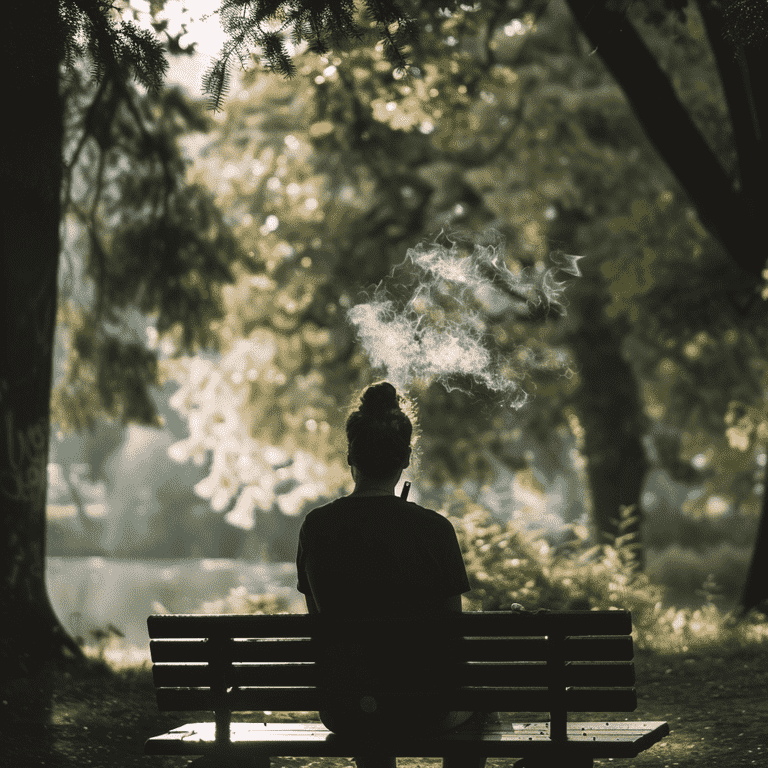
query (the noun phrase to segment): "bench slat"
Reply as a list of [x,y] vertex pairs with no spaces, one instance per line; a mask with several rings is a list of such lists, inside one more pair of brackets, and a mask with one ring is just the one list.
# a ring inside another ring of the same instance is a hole
[[[227,681],[228,686],[314,686],[318,684],[318,670],[314,663],[287,663],[289,664],[251,665],[235,665],[228,670]],[[210,666],[204,664],[153,664],[153,679],[156,687],[201,687],[210,686],[212,679]]]
[[[437,627],[442,634],[496,636],[531,636],[558,632],[573,635],[615,635],[631,633],[631,615],[625,611],[564,611],[552,613],[500,612],[468,612],[424,619],[425,632],[434,633]],[[316,628],[328,621],[327,617],[311,616],[304,614],[244,615],[169,614],[148,616],[149,637],[154,638],[256,637],[263,638],[306,637],[315,633]],[[361,627],[377,625],[381,619],[361,620],[349,620],[342,617],[332,619],[333,625],[351,636]],[[400,623],[409,633],[418,632],[419,619],[410,618],[387,618],[387,626],[396,631]]]
[[258,637],[267,638],[277,638],[308,637],[312,617],[305,614],[247,615],[239,614],[160,614],[149,616],[147,622],[150,638]]
[[[464,686],[547,687],[549,680],[549,671],[545,663],[471,663],[459,665],[457,673],[457,681]],[[589,663],[566,663],[564,673],[564,686],[604,688],[605,687],[632,687],[635,682],[634,665],[626,662],[612,663],[587,662]]]
[[[486,687],[467,687],[436,699],[435,705],[457,710],[474,710],[548,712],[555,706],[565,707],[568,711],[577,712],[601,711],[622,712],[633,712],[637,706],[636,691],[631,688],[584,689],[572,688],[555,697],[547,689]],[[272,687],[268,688],[243,688],[230,690],[224,696],[222,703],[231,711],[260,711],[267,710],[316,711],[321,707],[319,691],[311,687]],[[187,711],[200,710],[213,711],[219,701],[211,690],[203,688],[191,689],[161,688],[156,690],[158,707],[162,711]],[[418,699],[428,699],[422,693]]]
[[[547,687],[548,673],[546,664],[540,662],[530,663],[507,662],[503,663],[471,663],[458,665],[457,680],[460,685],[473,686]],[[229,671],[227,681],[228,686],[313,686],[318,684],[318,670],[315,664],[308,663],[233,665]],[[633,664],[623,662],[593,663],[566,664],[564,675],[564,685],[583,687],[632,686],[635,681]],[[156,687],[199,687],[210,686],[213,680],[211,668],[205,664],[182,664],[154,664],[153,677]]]
[[[626,611],[566,611],[534,613],[503,612],[467,612],[416,619],[412,617],[387,618],[384,626],[387,633],[415,635],[422,631],[427,635],[453,636],[512,637],[539,636],[555,633],[571,635],[630,635],[632,630],[630,613]],[[382,626],[382,619],[334,618],[329,620],[319,616],[308,617],[320,628],[326,620],[339,635],[350,638],[358,634],[365,635],[371,631],[378,632]]]
[[[459,753],[502,757],[534,755],[544,756],[548,748],[557,753],[563,747],[549,743],[548,722],[538,723],[514,723],[488,726],[478,733],[467,734],[459,732],[428,738],[404,738],[392,735],[393,754],[415,757],[442,757]],[[353,756],[357,745],[332,734],[320,723],[233,723],[231,727],[232,743],[228,748],[230,754],[304,756],[308,757]],[[603,723],[568,723],[568,747],[570,755],[587,754],[596,757],[633,757],[659,741],[670,732],[666,722],[651,722]],[[211,753],[217,748],[212,723],[191,723],[147,740],[144,753],[156,755],[202,755]]]
[[[495,638],[485,639],[473,638],[463,641],[462,652],[464,658],[476,661],[504,661],[512,659],[523,661],[545,661],[548,654],[548,646],[545,638]],[[631,661],[633,657],[633,645],[631,636],[566,637],[563,646],[564,657],[568,661]]]
[[[230,646],[233,661],[246,662],[314,662],[315,653],[311,640],[305,639],[276,640],[278,639],[236,641]],[[205,640],[154,639],[150,641],[150,651],[153,662],[206,662],[211,654]]]
[[[523,661],[544,661],[547,656],[547,641],[543,638],[521,638],[466,639],[461,646],[464,658],[476,661],[504,661],[512,659]],[[237,640],[230,645],[232,660],[236,662],[313,662],[317,653],[311,639],[275,640]],[[571,661],[630,661],[633,657],[632,636],[603,636],[599,637],[567,637],[564,644],[565,659]],[[206,662],[211,651],[205,640],[156,639],[150,642],[150,651],[153,662]]]

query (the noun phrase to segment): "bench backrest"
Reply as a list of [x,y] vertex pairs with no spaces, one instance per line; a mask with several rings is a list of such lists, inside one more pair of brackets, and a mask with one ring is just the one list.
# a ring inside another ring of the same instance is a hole
[[[626,611],[566,611],[537,613],[517,612],[462,613],[433,619],[328,619],[319,615],[154,615],[148,621],[154,680],[159,710],[203,710],[216,712],[217,740],[229,739],[229,712],[275,710],[316,711],[323,707],[327,676],[323,676],[324,638],[345,637],[342,657],[377,636],[405,639],[398,647],[392,646],[395,658],[418,646],[421,639],[438,637],[459,638],[459,660],[452,668],[455,686],[447,695],[444,689],[438,692],[440,705],[458,710],[550,712],[551,738],[564,739],[567,712],[630,712],[636,708],[630,614]],[[429,698],[430,692],[400,691],[405,695],[416,694]]]

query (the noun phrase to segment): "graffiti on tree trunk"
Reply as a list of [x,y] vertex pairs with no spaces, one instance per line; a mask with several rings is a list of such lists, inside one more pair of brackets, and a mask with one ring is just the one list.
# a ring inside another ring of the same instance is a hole
[[0,474],[0,492],[6,498],[16,501],[34,502],[44,497],[46,486],[47,440],[47,422],[43,417],[28,425],[17,427],[13,410],[8,410],[4,415],[4,425],[7,461],[5,469]]

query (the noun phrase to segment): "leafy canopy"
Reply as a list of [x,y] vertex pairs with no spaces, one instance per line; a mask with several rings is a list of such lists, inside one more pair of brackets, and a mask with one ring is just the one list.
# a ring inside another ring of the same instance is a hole
[[[577,281],[582,292],[569,294],[568,322],[574,335],[591,324],[583,300],[596,291],[607,292],[607,319],[622,332],[639,379],[655,442],[660,424],[674,431],[674,444],[661,463],[670,471],[704,481],[691,462],[717,439],[717,450],[706,454],[712,490],[729,498],[734,476],[753,483],[755,444],[735,452],[725,439],[723,417],[732,398],[757,403],[753,380],[744,375],[745,366],[762,364],[749,318],[727,300],[737,278],[723,272],[724,255],[690,211],[687,201],[645,140],[610,75],[573,32],[573,20],[561,4],[551,3],[540,17],[492,19],[482,12],[458,11],[422,35],[430,54],[411,81],[394,77],[381,46],[358,45],[337,56],[296,55],[301,77],[288,81],[252,68],[198,163],[201,181],[212,183],[249,259],[225,293],[226,314],[220,325],[223,379],[211,388],[209,364],[180,372],[196,432],[181,455],[212,447],[226,469],[205,490],[227,489],[226,503],[238,503],[234,517],[246,524],[262,497],[271,505],[273,478],[292,469],[253,471],[276,445],[289,456],[300,450],[335,468],[325,478],[345,479],[346,466],[333,464],[343,452],[343,412],[354,390],[371,380],[369,365],[345,317],[364,289],[387,277],[412,246],[446,227],[478,232],[490,224],[504,229],[513,252],[529,267],[543,267],[547,250],[556,245],[587,256],[591,276]],[[574,393],[584,379],[577,374],[538,382],[535,399],[514,416],[482,407],[482,401],[434,386],[418,392],[424,474],[418,478],[421,491],[431,474],[437,486],[450,479],[481,478],[490,471],[489,455],[521,470],[530,464],[552,477],[569,465],[568,435],[586,427],[574,410]],[[701,58],[695,16],[690,15],[690,39],[679,51],[683,93],[696,113],[719,115],[717,92],[696,86],[710,76],[710,61]],[[539,350],[563,342],[555,323],[520,323],[504,315],[491,328],[496,343],[510,356],[522,346]],[[695,279],[701,290],[673,327],[664,313],[680,305],[671,292]],[[729,144],[722,120],[708,121],[715,146]],[[719,310],[714,318],[693,311],[694,302],[709,307],[715,291]],[[295,490],[321,487],[314,475]],[[684,362],[668,375],[667,357]]]
[[[214,109],[219,109],[229,86],[229,66],[233,57],[243,65],[249,61],[254,47],[261,51],[264,65],[267,69],[288,76],[295,75],[296,68],[285,43],[288,33],[294,47],[306,40],[311,51],[320,54],[328,53],[329,45],[338,46],[350,39],[361,39],[366,31],[353,0],[256,0],[252,2],[240,0],[223,0],[218,11],[227,39],[220,56],[205,76],[204,87]],[[407,66],[403,48],[415,38],[416,24],[400,3],[378,0],[365,0],[365,15],[371,24],[381,32],[389,60],[399,67]]]
[[[64,111],[62,214],[63,231],[60,282],[57,372],[52,397],[53,419],[63,428],[91,427],[98,413],[127,422],[155,423],[157,418],[149,387],[157,383],[159,340],[181,352],[216,346],[210,324],[221,315],[220,286],[232,280],[231,265],[242,256],[224,217],[205,188],[188,182],[183,137],[208,130],[210,118],[201,104],[190,102],[179,89],[164,88],[165,50],[153,33],[126,19],[124,6],[84,0],[61,0],[59,14],[63,43],[61,93]],[[153,23],[156,32],[164,29],[162,22]],[[155,13],[163,3],[155,3],[150,9]]]
[[59,0],[60,38],[63,42],[63,61],[70,71],[78,59],[87,58],[91,61],[93,78],[100,82],[108,72],[117,70],[128,64],[137,81],[147,88],[155,91],[160,88],[168,68],[164,47],[151,31],[141,28],[130,20],[121,18],[115,3],[104,0]]
[[[230,85],[231,64],[235,59],[244,69],[257,50],[265,69],[290,77],[297,73],[292,51],[305,41],[310,52],[327,55],[332,49],[339,52],[375,33],[378,37],[386,60],[403,76],[414,66],[414,50],[420,47],[422,31],[434,21],[449,18],[455,13],[481,10],[493,16],[531,11],[537,14],[546,3],[493,0],[473,3],[451,0],[363,0],[361,6],[353,0],[222,0],[218,13],[227,38],[218,59],[214,61],[204,77],[204,92],[209,96],[211,109],[219,111]],[[722,4],[726,36],[736,50],[748,46],[764,45],[768,39],[768,5],[762,0],[726,0]],[[690,0],[640,0],[647,19],[659,23],[669,15],[684,21]],[[613,5],[612,0],[602,0],[607,5]]]

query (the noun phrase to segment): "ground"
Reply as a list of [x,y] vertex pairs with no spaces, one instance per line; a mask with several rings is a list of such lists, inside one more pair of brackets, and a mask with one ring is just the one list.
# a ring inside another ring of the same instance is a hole
[[[134,768],[166,768],[189,765],[191,759],[143,756],[143,740],[183,723],[205,719],[184,713],[159,713],[156,708],[150,673],[147,669],[115,673],[103,666],[94,665],[75,674],[52,670],[32,680],[18,681],[2,689],[2,764],[19,768],[45,766],[49,768]],[[700,768],[703,764],[732,767],[768,766],[768,743],[765,736],[768,717],[768,648],[765,644],[741,649],[715,650],[708,654],[676,655],[640,654],[636,660],[639,710],[627,719],[669,721],[672,734],[634,760],[596,760],[597,767],[620,762],[630,768]],[[348,768],[351,759],[274,758],[272,768]],[[439,767],[439,760],[399,758],[399,768]],[[264,719],[312,719],[312,713],[285,713]],[[487,768],[513,764],[513,760],[490,760]]]

